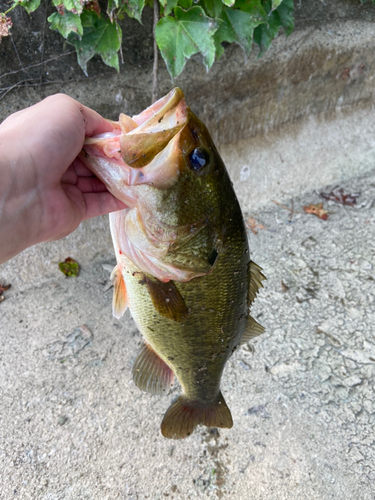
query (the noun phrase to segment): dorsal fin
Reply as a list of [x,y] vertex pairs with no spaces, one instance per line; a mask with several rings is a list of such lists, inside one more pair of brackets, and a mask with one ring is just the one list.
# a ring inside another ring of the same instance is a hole
[[248,281],[249,285],[248,294],[248,308],[252,304],[255,299],[259,289],[263,287],[262,281],[266,279],[262,272],[262,268],[252,261],[250,261],[248,268]]
[[259,324],[255,319],[250,316],[248,316],[247,325],[240,342],[240,346],[246,343],[252,339],[260,335],[265,331],[264,327]]
[[112,282],[113,280],[114,289],[113,300],[112,305],[113,315],[118,319],[123,315],[126,310],[128,306],[128,298],[125,283],[122,274],[116,265],[112,272],[111,277]]
[[149,344],[145,343],[142,346],[134,363],[132,371],[134,384],[140,389],[146,392],[159,395],[168,394],[173,381],[174,375],[171,369],[158,355]]
[[188,310],[184,300],[180,293],[172,281],[164,283],[154,278],[149,277],[145,274],[146,285],[154,306],[159,314],[172,320],[178,322],[182,322],[187,318]]

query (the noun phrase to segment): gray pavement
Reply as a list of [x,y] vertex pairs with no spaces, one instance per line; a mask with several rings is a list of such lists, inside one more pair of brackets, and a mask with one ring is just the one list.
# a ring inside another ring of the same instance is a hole
[[[165,398],[141,393],[131,382],[131,365],[141,338],[128,312],[120,322],[111,317],[110,267],[113,263],[112,248],[83,268],[78,278],[66,278],[53,266],[47,278],[34,286],[14,277],[13,286],[0,304],[0,499],[76,500],[225,498],[246,499],[362,499],[375,499],[374,402],[375,348],[374,264],[375,240],[375,175],[347,182],[341,186],[348,192],[362,192],[355,208],[324,202],[330,213],[326,222],[303,212],[302,205],[324,201],[313,191],[293,200],[294,214],[273,203],[249,215],[265,228],[249,234],[253,260],[262,266],[268,279],[256,302],[253,315],[266,329],[266,333],[253,342],[255,352],[248,346],[241,347],[227,363],[222,384],[223,393],[233,415],[234,427],[230,431],[200,428],[187,440],[172,441],[162,438],[159,427],[164,412],[179,391],[178,386]],[[72,256],[80,261],[78,248]]]

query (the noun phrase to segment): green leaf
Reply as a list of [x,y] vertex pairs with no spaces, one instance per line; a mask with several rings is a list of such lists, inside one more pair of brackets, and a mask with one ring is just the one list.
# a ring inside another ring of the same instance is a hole
[[76,47],[78,62],[87,77],[87,63],[95,54],[99,54],[102,58],[103,62],[119,71],[119,62],[117,53],[121,44],[122,35],[120,27],[113,23],[108,19],[101,18],[93,11],[84,10],[81,16],[81,20],[83,28],[83,34],[80,39],[76,34],[70,33],[67,39],[69,43]]
[[255,29],[254,34],[254,42],[258,44],[260,48],[259,57],[263,55],[265,51],[269,48],[273,40],[279,32],[280,27],[284,28],[287,35],[288,35],[292,32],[294,27],[293,8],[293,0],[283,0],[282,2],[276,10],[272,11],[272,7],[271,0],[267,0],[264,5],[266,9],[269,13],[266,24],[262,24]]
[[277,9],[283,0],[272,0],[271,10],[273,11],[273,10]]
[[267,18],[268,12],[264,9],[262,0],[236,0],[234,7],[235,8],[240,10],[252,14],[256,18],[261,19],[265,22]]
[[225,42],[237,42],[248,56],[252,47],[254,30],[258,25],[264,22],[264,15],[258,10],[253,10],[250,12],[224,7],[220,19],[222,22],[214,37],[216,52],[216,56],[219,58],[222,54],[224,50],[220,43]]
[[33,12],[40,6],[41,0],[22,0],[24,1],[20,1],[19,3],[29,14]]
[[273,39],[277,34],[281,25],[281,22],[278,14],[274,12],[269,16],[267,24],[262,24],[255,29],[254,34],[254,42],[258,44],[260,49],[259,57],[267,51],[271,44]]
[[140,22],[141,24],[141,17],[143,9],[145,5],[145,0],[127,0],[121,4],[121,12],[125,12],[127,13],[129,17],[134,18]]
[[178,4],[178,0],[160,0],[161,6],[162,4],[164,16],[166,16],[170,14],[177,5]]
[[110,51],[108,52],[104,52],[100,54],[102,59],[105,64],[116,69],[119,73],[119,60],[118,53],[115,51]]
[[78,14],[82,14],[81,13],[83,9],[83,1],[81,4],[80,0],[53,0],[52,2],[55,7],[58,7],[59,5],[63,5],[66,10],[69,11],[76,11],[72,13]]
[[107,12],[111,10],[119,7],[119,0],[108,0],[108,5]]
[[[220,23],[219,28],[213,36],[215,47],[215,55],[218,60],[224,52],[224,47],[220,44],[223,42],[233,43],[235,39],[235,33],[231,26],[229,22],[225,21]],[[219,20],[223,21],[222,16]]]
[[215,46],[212,36],[218,28],[218,23],[206,16],[201,7],[196,6],[185,12],[178,6],[174,11],[174,18],[169,16],[160,19],[156,26],[155,33],[157,43],[170,74],[173,78],[179,75],[182,71],[186,63],[186,59],[199,52],[203,54],[203,61],[207,69],[211,67],[214,61],[215,55]]
[[284,0],[280,6],[277,10],[280,17],[281,24],[287,36],[291,34],[294,29],[294,19],[293,15],[294,5],[294,0]]
[[95,28],[95,25],[96,27],[98,23],[97,21],[99,17],[94,11],[86,10],[85,8],[81,15],[81,19],[82,25],[85,29],[85,27],[89,28],[90,27]]
[[69,257],[67,258],[66,258],[64,262],[60,262],[59,264],[59,268],[66,276],[71,277],[77,277],[79,273],[80,270],[79,265],[75,260]]
[[236,0],[222,0],[222,1],[226,6],[231,7],[234,5],[235,1]]
[[193,4],[193,0],[178,0],[178,5],[185,10],[187,10],[191,8]]
[[170,14],[177,6],[179,6],[184,9],[187,10],[191,8],[193,3],[193,0],[159,0],[163,8],[162,12],[164,16],[166,16]]
[[108,0],[107,9],[106,11],[111,21],[112,23],[113,21],[113,16],[114,10],[118,8],[119,6],[119,0]]
[[213,18],[218,18],[220,15],[223,7],[223,3],[222,0],[200,0],[198,4],[198,5],[202,7],[209,16]]
[[48,20],[51,24],[50,28],[59,31],[64,38],[68,37],[69,33],[74,32],[81,36],[83,33],[83,29],[80,17],[78,14],[74,14],[70,12],[66,11],[64,15],[61,15],[57,12],[48,17],[47,21]]

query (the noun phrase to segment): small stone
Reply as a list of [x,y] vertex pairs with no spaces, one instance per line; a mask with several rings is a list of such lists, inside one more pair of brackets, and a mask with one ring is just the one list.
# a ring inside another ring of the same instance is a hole
[[62,426],[67,422],[68,418],[67,416],[61,415],[58,418],[58,425]]
[[246,370],[250,370],[250,366],[245,362],[241,360],[239,360],[239,364],[242,368]]

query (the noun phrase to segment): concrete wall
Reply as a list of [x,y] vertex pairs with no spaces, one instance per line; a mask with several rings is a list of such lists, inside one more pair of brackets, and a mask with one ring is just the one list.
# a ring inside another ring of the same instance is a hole
[[[207,125],[219,147],[232,178],[244,211],[251,212],[275,198],[281,202],[285,197],[295,196],[308,189],[319,188],[372,170],[375,163],[375,115],[373,110],[375,61],[373,56],[375,9],[372,4],[351,0],[335,0],[325,4],[319,0],[302,0],[296,3],[296,31],[288,38],[281,34],[264,57],[258,60],[255,51],[246,61],[242,50],[233,44],[207,75],[198,56],[189,62],[185,71],[173,84],[163,66],[160,72],[160,95],[165,94],[174,84],[182,87],[193,110]],[[121,111],[132,115],[150,104],[152,69],[151,11],[145,11],[143,28],[133,20],[125,20],[123,46],[125,62],[119,75],[96,58],[88,64],[89,79],[83,75],[69,46],[64,49],[60,36],[47,30],[43,34],[44,11],[38,12],[30,17],[19,9],[15,11],[13,38],[4,39],[0,46],[0,76],[1,88],[10,90],[0,101],[0,119],[55,92],[65,92],[109,118],[116,118]],[[0,268],[0,280],[36,282],[43,276],[56,272],[56,263],[70,255],[86,266],[98,255],[109,256],[112,249],[105,217],[83,223],[75,233],[64,240],[31,248]]]

